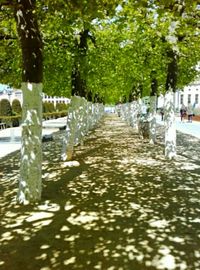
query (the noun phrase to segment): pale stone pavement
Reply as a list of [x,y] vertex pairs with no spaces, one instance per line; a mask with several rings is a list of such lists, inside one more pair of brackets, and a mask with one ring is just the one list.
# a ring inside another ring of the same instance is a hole
[[200,140],[191,136],[178,133],[178,154],[176,160],[170,162],[164,158],[163,129],[159,128],[157,144],[154,146],[140,139],[136,131],[114,115],[107,115],[98,128],[85,139],[84,145],[76,147],[73,161],[64,163],[60,159],[62,132],[56,133],[54,142],[47,142],[43,144],[44,159],[43,166],[43,199],[37,206],[16,206],[15,201],[19,168],[19,154],[13,154],[3,158],[0,165],[1,189],[0,205],[1,209],[0,269],[13,270],[24,269],[39,270],[64,269],[74,269],[91,270],[95,269],[110,270],[147,270],[159,269],[200,270]]
[[[3,129],[0,129],[0,159],[5,156],[16,151],[20,150],[21,146],[21,134],[22,130],[21,126],[19,127],[15,127]],[[58,132],[60,128],[63,129],[66,125],[66,117],[62,117],[62,118],[53,119],[51,120],[47,120],[43,121],[43,125],[42,134],[43,139],[51,137],[53,133]]]

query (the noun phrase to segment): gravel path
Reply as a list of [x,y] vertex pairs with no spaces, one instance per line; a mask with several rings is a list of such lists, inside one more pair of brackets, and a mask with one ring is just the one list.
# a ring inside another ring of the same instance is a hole
[[44,159],[43,166],[43,198],[39,205],[33,206],[19,206],[14,203],[17,190],[17,179],[19,171],[19,153],[3,158],[0,167],[1,185],[0,190],[1,224],[0,231],[1,235],[0,242],[0,269],[11,270],[25,269],[38,270],[65,269],[100,270],[143,270],[161,269],[200,270],[200,150],[200,140],[178,132],[178,154],[176,160],[170,161],[164,160],[163,129],[159,127],[158,138],[158,143],[154,146],[140,139],[136,131],[129,127],[115,115],[107,115],[98,128],[87,137],[83,145],[75,148],[74,160],[70,162],[61,162],[60,155],[62,133],[57,133],[54,137],[54,141],[43,144]]

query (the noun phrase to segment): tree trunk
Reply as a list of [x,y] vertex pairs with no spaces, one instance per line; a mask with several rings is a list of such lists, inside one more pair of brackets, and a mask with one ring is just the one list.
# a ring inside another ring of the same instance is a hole
[[89,30],[90,29],[83,29],[79,34],[79,38],[75,38],[75,51],[74,64],[72,69],[71,78],[72,92],[72,96],[76,95],[81,97],[85,97],[88,101],[93,101],[93,97],[91,92],[87,87],[87,79],[86,81],[88,71],[87,70],[87,57],[88,43],[88,39],[90,39],[95,46],[95,39],[91,34]]
[[152,70],[151,73],[151,89],[150,100],[149,117],[150,122],[149,125],[149,135],[150,143],[153,144],[156,142],[156,115],[157,101],[158,85],[157,78],[157,74],[155,70]]
[[[176,90],[177,81],[178,75],[178,55],[179,50],[177,44],[178,39],[176,30],[179,25],[179,21],[171,21],[168,34],[165,38],[168,43],[168,48],[166,52],[168,58],[167,75],[165,89],[166,89],[165,100],[165,106],[164,110],[165,116],[164,115],[165,121],[165,156],[170,159],[174,158],[176,155],[176,127],[175,123],[174,100],[174,93]],[[180,14],[180,18],[182,15],[182,10],[179,10]],[[173,5],[170,7],[173,9]]]
[[149,120],[150,120],[149,131],[150,143],[154,144],[156,141],[156,105],[157,97],[155,96],[150,96],[150,103]]
[[[72,71],[71,78],[72,92],[72,96],[75,96],[86,97],[86,82],[85,80],[81,78],[81,70],[80,72],[81,67],[79,63],[75,63],[73,68]],[[77,61],[76,59],[75,61]]]
[[131,126],[137,129],[138,131],[138,118],[137,120],[138,116],[138,112],[139,114],[138,110],[139,108],[138,103],[137,101],[133,101],[131,104]]
[[21,156],[20,177],[19,184],[18,201],[23,204],[37,201],[41,199],[42,183],[41,170],[42,164],[41,135],[42,133],[42,77],[43,73],[42,71],[43,67],[42,60],[42,43],[35,13],[35,0],[18,0],[15,6],[14,12],[22,53],[23,64],[22,77],[23,102],[22,121],[22,143]]
[[22,127],[22,138],[21,157],[20,176],[18,197],[18,201],[25,204],[30,202],[34,202],[40,200],[41,196],[42,188],[42,168],[41,170],[42,162],[42,148],[41,144],[42,130],[42,106],[39,105],[42,103],[42,84],[32,83],[22,83],[23,98],[22,119],[23,122]]
[[71,102],[70,107],[68,113],[66,129],[66,134],[63,142],[62,153],[62,160],[71,160],[73,156],[73,152],[74,148],[75,138],[77,127],[78,121],[77,117],[77,112],[79,108],[80,100],[82,98],[75,96],[74,96],[71,98]]
[[165,100],[164,109],[165,117],[164,115],[165,123],[165,156],[170,159],[174,158],[176,155],[176,127],[175,122],[174,101],[174,93],[176,90],[177,76],[178,72],[177,57],[176,52],[174,52],[172,48],[170,48],[167,53],[169,60],[167,73],[166,88]]
[[176,131],[175,122],[174,103],[174,94],[172,91],[168,91],[165,95],[164,107],[165,117],[164,115],[165,125],[165,156],[170,159],[174,158],[176,155]]

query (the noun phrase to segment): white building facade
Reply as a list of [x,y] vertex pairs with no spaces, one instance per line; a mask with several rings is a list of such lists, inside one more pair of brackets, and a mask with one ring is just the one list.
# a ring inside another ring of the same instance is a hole
[[[194,82],[185,87],[184,88],[183,90],[179,90],[174,93],[174,106],[176,110],[180,110],[181,106],[184,105],[187,107],[190,102],[196,110],[200,112],[200,80],[198,80]],[[158,97],[158,100],[157,107],[160,108],[164,106],[164,96],[162,95]]]
[[[14,90],[8,89],[6,89],[1,92],[0,93],[0,100],[3,99],[8,99],[12,105],[12,101],[15,99],[18,99],[22,106],[23,100],[23,98],[22,91],[18,89],[12,89]],[[50,102],[54,104],[55,107],[57,103],[63,103],[67,104],[70,103],[70,99],[65,97],[61,97],[49,96],[44,93],[43,94],[43,102]]]
[[186,106],[190,103],[196,107],[200,107],[200,81],[197,81],[185,87],[183,91],[178,91],[178,99],[179,103],[178,104],[178,108],[180,108],[183,103]]

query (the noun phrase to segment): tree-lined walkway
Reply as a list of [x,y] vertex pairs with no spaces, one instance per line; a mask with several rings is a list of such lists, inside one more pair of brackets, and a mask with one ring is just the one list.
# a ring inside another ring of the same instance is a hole
[[43,164],[43,200],[36,206],[16,206],[14,197],[17,189],[17,179],[19,172],[19,154],[7,156],[3,159],[0,165],[1,187],[0,207],[1,207],[0,269],[34,269],[49,270],[53,269],[114,270],[176,269],[185,270],[200,269],[200,210],[200,153],[195,152],[200,146],[200,140],[178,133],[178,155],[175,161],[167,161],[163,155],[164,147],[162,143],[163,130],[159,130],[158,143],[154,146],[140,139],[136,131],[129,127],[115,115],[105,116],[100,126],[86,138],[84,145],[76,147],[73,162],[60,162],[61,142],[61,134],[57,134],[54,141],[43,144],[44,159]]

